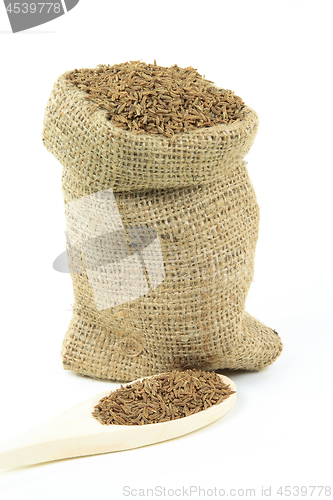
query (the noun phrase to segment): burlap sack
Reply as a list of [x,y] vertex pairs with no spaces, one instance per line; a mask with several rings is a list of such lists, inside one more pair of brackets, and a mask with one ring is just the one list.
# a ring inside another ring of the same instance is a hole
[[[127,381],[176,368],[194,367],[206,370],[228,369],[260,370],[273,362],[281,352],[282,344],[277,333],[245,312],[245,301],[253,277],[255,248],[258,236],[259,210],[255,194],[243,159],[250,149],[257,131],[258,119],[254,111],[247,106],[243,120],[234,124],[216,126],[178,135],[171,139],[155,135],[137,135],[111,125],[103,108],[93,112],[94,104],[85,99],[86,95],[70,82],[64,74],[56,81],[46,109],[43,133],[43,141],[46,147],[63,165],[62,188],[66,207],[76,200],[86,199],[99,192],[113,193],[125,232],[134,227],[147,227],[155,229],[163,258],[164,274],[162,282],[134,299],[106,308],[98,307],[91,283],[84,266],[71,274],[75,298],[72,318],[63,343],[62,356],[64,368],[96,378]],[[71,224],[67,216],[67,231]],[[129,272],[128,281],[134,279]]]

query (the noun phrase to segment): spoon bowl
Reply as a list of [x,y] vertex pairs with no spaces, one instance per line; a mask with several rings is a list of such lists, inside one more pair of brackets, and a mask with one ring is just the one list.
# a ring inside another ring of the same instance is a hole
[[[110,394],[110,389],[96,395],[27,432],[0,445],[0,468],[28,465],[69,458],[127,450],[144,446],[182,436],[207,425],[222,417],[231,409],[236,399],[236,393],[232,394],[219,404],[189,416],[161,423],[138,425],[103,425],[92,416],[92,412],[101,399]],[[236,391],[236,386],[230,379],[225,376],[218,374],[224,383],[230,385],[231,391]]]

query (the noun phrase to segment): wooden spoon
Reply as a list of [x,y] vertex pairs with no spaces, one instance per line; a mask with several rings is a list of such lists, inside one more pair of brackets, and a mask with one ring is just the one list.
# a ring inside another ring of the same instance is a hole
[[[110,390],[101,393],[64,412],[48,421],[23,434],[4,443],[0,447],[0,468],[28,465],[68,458],[99,454],[136,448],[167,440],[184,435],[209,424],[220,418],[230,410],[236,399],[236,392],[219,404],[189,416],[167,422],[141,425],[103,425],[91,415],[94,408],[102,398],[110,394]],[[236,385],[228,378],[219,374],[225,384],[229,384],[232,391],[236,391]]]

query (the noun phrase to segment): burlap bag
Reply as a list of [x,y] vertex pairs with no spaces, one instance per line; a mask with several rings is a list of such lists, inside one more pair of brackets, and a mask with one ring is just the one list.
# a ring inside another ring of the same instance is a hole
[[[134,227],[147,227],[155,229],[163,258],[164,277],[161,283],[132,300],[106,308],[98,307],[84,264],[71,275],[74,293],[73,315],[63,343],[62,356],[64,368],[96,378],[127,381],[176,368],[194,367],[206,370],[225,369],[260,370],[273,362],[281,352],[282,344],[277,333],[245,312],[245,301],[253,277],[255,249],[258,235],[259,211],[255,193],[243,160],[254,140],[258,125],[258,118],[254,111],[247,106],[243,120],[234,124],[216,126],[178,135],[171,139],[155,135],[137,135],[113,126],[107,118],[107,112],[102,109],[92,112],[95,106],[64,74],[56,81],[46,109],[43,132],[43,141],[46,147],[63,165],[62,188],[66,206],[101,192],[113,193],[125,232]],[[71,224],[67,216],[67,231]],[[129,272],[128,281],[134,280]],[[84,231],[80,225],[78,232]]]

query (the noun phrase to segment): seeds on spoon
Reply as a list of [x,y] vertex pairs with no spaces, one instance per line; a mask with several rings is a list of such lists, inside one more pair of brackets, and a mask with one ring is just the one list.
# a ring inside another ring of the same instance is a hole
[[207,372],[200,370],[189,369],[182,371],[175,370],[121,387],[106,397],[102,398],[94,408],[92,415],[101,423],[105,425],[141,425],[165,422],[189,416],[220,403],[234,393],[215,372]]

